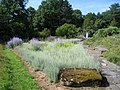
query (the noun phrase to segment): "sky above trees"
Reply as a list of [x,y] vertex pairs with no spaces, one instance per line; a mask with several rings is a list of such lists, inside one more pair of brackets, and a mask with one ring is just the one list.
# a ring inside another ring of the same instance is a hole
[[[109,9],[110,5],[116,3],[120,3],[120,0],[68,0],[72,6],[74,10],[75,9],[80,9],[82,11],[83,15],[84,15],[90,12],[93,12],[97,14],[99,12],[103,12]],[[36,9],[38,9],[38,7],[41,3],[42,0],[29,0],[28,5],[27,3],[27,7],[31,6]]]

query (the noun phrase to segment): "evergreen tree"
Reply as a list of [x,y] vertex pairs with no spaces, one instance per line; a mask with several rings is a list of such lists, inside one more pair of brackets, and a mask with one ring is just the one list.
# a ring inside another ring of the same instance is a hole
[[65,23],[72,23],[72,13],[73,11],[71,6],[67,0],[44,0],[39,7],[39,8],[36,13],[34,20],[34,25],[36,30],[41,31],[45,28],[46,28],[50,29],[51,33],[51,35],[55,35],[55,31],[57,27],[63,25]]

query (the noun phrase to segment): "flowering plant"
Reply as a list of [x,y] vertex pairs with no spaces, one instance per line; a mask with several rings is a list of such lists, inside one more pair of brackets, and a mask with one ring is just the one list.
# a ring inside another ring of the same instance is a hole
[[30,43],[33,47],[35,51],[42,50],[43,50],[44,46],[46,45],[45,42],[42,42],[35,38],[34,38],[30,40]]
[[23,42],[21,38],[15,37],[14,37],[9,41],[7,42],[6,47],[9,48],[14,48],[15,46],[22,45]]

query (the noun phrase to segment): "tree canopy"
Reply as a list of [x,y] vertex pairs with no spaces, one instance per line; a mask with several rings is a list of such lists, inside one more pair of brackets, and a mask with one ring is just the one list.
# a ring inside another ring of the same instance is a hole
[[44,0],[39,7],[39,8],[36,13],[34,22],[35,28],[36,29],[39,31],[40,31],[45,28],[47,28],[51,30],[51,35],[55,35],[55,31],[57,27],[63,25],[65,23],[71,23],[72,21],[71,16],[72,18],[72,8],[68,1],[66,0],[53,0],[55,1],[51,0]]
[[[107,11],[96,14],[91,12],[83,16],[82,13],[82,11],[78,9],[73,10],[72,6],[69,2],[68,0],[43,0],[39,6],[40,7],[36,10],[32,7],[26,8],[26,3],[27,5],[28,0],[1,0],[0,3],[0,42],[5,41],[15,36],[18,37],[25,39],[31,39],[32,37],[36,37],[40,38],[41,36],[45,38],[47,36],[52,35],[56,35],[56,29],[61,26],[65,24],[76,25],[73,27],[79,28],[79,32],[78,33],[90,32],[91,37],[98,29],[106,28],[110,26],[112,26],[120,28],[120,7],[119,3],[115,3],[111,5]],[[71,30],[74,34],[74,29],[73,31]]]

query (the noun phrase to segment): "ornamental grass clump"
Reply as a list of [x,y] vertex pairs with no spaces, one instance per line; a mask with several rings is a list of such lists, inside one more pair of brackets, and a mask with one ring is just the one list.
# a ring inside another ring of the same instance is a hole
[[[97,69],[98,71],[99,67],[99,62],[96,60],[85,51],[83,47],[78,44],[72,45],[67,47],[63,46],[60,47],[60,46],[57,47],[56,45],[60,45],[58,44],[53,42],[53,43],[46,42],[47,44],[48,45],[44,47],[48,49],[44,49],[41,51],[42,50],[34,51],[27,48],[29,47],[25,47],[23,43],[23,46],[16,47],[17,52],[19,52],[24,58],[26,60],[30,63],[35,70],[41,70],[46,73],[49,81],[54,82],[58,81],[58,79],[59,71],[64,68],[88,68]],[[51,47],[51,48],[48,47],[52,46]],[[54,45],[51,44],[56,44]]]
[[9,48],[13,48],[19,45],[22,45],[23,42],[21,38],[15,37],[14,37],[9,41],[7,42],[6,47]]

